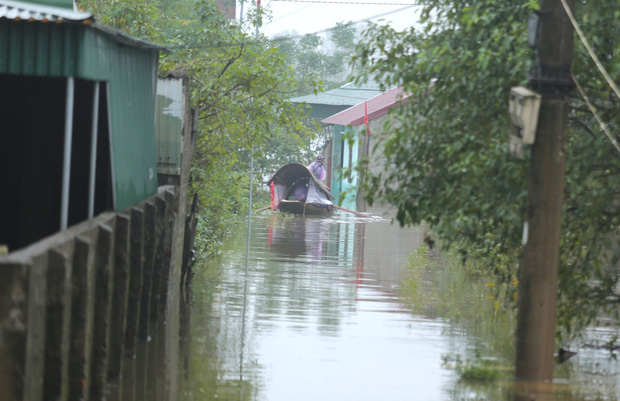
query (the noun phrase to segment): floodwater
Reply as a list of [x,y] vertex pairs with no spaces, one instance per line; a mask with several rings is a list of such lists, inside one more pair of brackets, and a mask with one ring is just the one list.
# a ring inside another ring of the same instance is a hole
[[[402,229],[381,218],[363,218],[342,214],[326,218],[307,218],[266,213],[253,217],[249,247],[247,243],[247,225],[239,227],[226,242],[221,256],[196,268],[194,281],[187,343],[182,347],[183,371],[181,400],[275,401],[366,400],[494,400],[513,399],[512,364],[512,322],[498,314],[491,286],[471,280],[450,269],[423,267],[414,271],[407,267],[408,255],[423,245],[424,229]],[[527,399],[564,400],[618,400],[620,396],[620,367],[607,351],[580,347],[577,355],[556,368],[556,380],[547,394]],[[486,383],[462,379],[463,366],[489,366],[501,376]],[[594,327],[590,334],[596,338],[609,338],[613,333]],[[430,253],[430,259],[440,262],[441,256]]]

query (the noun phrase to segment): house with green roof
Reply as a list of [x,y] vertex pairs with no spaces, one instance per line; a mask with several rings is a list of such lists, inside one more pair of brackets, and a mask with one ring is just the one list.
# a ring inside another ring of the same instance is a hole
[[366,100],[382,93],[377,83],[372,83],[360,84],[348,83],[338,88],[315,94],[301,96],[290,99],[292,103],[307,104],[311,117],[323,119],[338,113]]
[[[316,118],[321,120],[343,111],[366,100],[381,94],[382,92],[377,84],[373,82],[362,84],[348,83],[338,88],[319,93],[292,98],[290,99],[292,103],[305,104],[312,118]],[[330,183],[332,179],[332,160],[330,147],[333,141],[329,141],[324,151],[325,161],[325,165],[327,172],[326,182]],[[325,124],[324,129],[331,130],[331,126]],[[328,131],[329,135],[332,136],[332,132]]]

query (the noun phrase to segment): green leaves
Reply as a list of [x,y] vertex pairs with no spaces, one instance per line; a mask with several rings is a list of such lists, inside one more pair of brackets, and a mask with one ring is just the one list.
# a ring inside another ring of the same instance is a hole
[[[525,84],[536,55],[526,45],[526,25],[528,14],[539,6],[537,1],[509,1],[489,0],[473,2],[423,0],[421,26],[401,32],[371,24],[363,33],[363,44],[356,49],[354,59],[370,74],[380,80],[385,89],[398,84],[412,94],[406,106],[394,111],[391,122],[384,129],[382,153],[387,157],[383,174],[367,178],[364,189],[370,200],[383,199],[398,207],[397,218],[401,224],[429,223],[445,244],[452,244],[478,258],[493,254],[508,255],[513,265],[518,265],[527,194],[528,157],[518,160],[508,156],[506,149],[510,124],[507,111],[509,87]],[[566,180],[559,319],[564,328],[572,332],[592,320],[592,311],[610,309],[620,297],[617,292],[618,274],[608,268],[611,254],[617,256],[617,247],[611,247],[603,240],[616,235],[620,209],[620,157],[604,137],[578,94],[571,97],[571,112]],[[620,33],[614,14],[617,2],[607,0],[600,2],[578,2],[577,15],[581,16],[583,27],[610,71],[620,71],[620,58],[616,39]],[[576,41],[574,71],[586,85],[606,123],[620,131],[619,100],[612,96],[593,63]]]
[[[306,110],[289,102],[296,88],[295,70],[290,69],[285,57],[266,37],[256,34],[251,27],[260,26],[264,12],[249,14],[249,19],[242,24],[235,20],[227,20],[212,0],[111,0],[82,0],[80,5],[94,12],[99,20],[113,27],[171,48],[171,53],[160,55],[160,75],[167,75],[170,70],[183,70],[190,78],[192,107],[198,110],[197,137],[191,182],[192,190],[200,196],[201,214],[199,240],[205,254],[214,252],[212,245],[217,244],[226,230],[230,218],[248,209],[249,163],[252,156],[255,160],[255,195],[263,192],[257,183],[288,159],[302,155],[317,130],[306,122]],[[310,80],[307,87],[311,90],[314,82]]]
[[286,61],[296,72],[298,82],[297,95],[306,95],[317,91],[317,82],[325,87],[319,89],[326,90],[334,88],[343,84],[351,72],[350,55],[355,47],[355,37],[357,30],[351,23],[337,23],[336,28],[330,31],[328,40],[324,41],[322,37],[318,35],[308,34],[298,40],[288,36],[275,37],[274,42],[278,49],[285,55]]

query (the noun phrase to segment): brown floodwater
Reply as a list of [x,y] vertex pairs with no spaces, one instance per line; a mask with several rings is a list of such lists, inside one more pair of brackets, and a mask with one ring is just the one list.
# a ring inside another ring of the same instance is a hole
[[[427,254],[425,265],[413,270],[406,263],[411,252],[425,245],[423,228],[402,229],[381,218],[361,218],[344,214],[323,218],[307,218],[266,213],[253,217],[249,248],[247,244],[247,226],[240,225],[226,241],[221,256],[196,267],[191,304],[184,331],[187,336],[182,347],[181,400],[347,401],[380,400],[493,400],[514,399],[512,320],[498,312],[490,283],[479,282],[454,268],[441,268],[447,264],[438,253]],[[529,399],[562,400],[620,400],[620,367],[609,352],[582,345],[607,340],[617,333],[595,326],[582,340],[568,345],[579,354],[556,367],[554,382]],[[471,366],[499,373],[493,381],[464,381],[463,374]]]

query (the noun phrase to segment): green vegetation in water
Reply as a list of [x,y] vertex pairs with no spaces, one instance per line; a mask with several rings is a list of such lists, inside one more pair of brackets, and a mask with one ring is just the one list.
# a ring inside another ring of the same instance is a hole
[[470,364],[456,368],[461,380],[466,381],[495,381],[501,379],[503,375],[501,371],[493,367],[486,364]]
[[[401,294],[414,313],[430,318],[440,319],[445,322],[444,334],[455,340],[448,343],[449,350],[442,357],[442,367],[454,372],[454,387],[449,390],[453,399],[466,400],[490,400],[511,399],[511,386],[514,368],[514,330],[516,319],[516,311],[513,303],[516,292],[516,280],[509,283],[496,282],[497,278],[484,267],[490,261],[480,258],[476,264],[473,260],[464,260],[460,252],[436,252],[422,246],[411,254],[404,279],[401,285]],[[495,259],[495,268],[509,270]]]
[[[443,319],[449,323],[446,330],[457,333],[465,331],[474,343],[472,347],[465,349],[455,349],[450,356],[444,358],[444,364],[448,367],[454,367],[463,379],[486,375],[492,377],[491,371],[500,372],[511,368],[501,368],[502,361],[506,361],[505,366],[510,366],[513,359],[514,347],[514,331],[516,314],[512,302],[515,284],[499,284],[494,281],[495,276],[487,273],[472,261],[463,262],[459,255],[453,253],[437,254],[422,246],[412,253],[408,262],[406,275],[401,285],[401,294],[414,313],[430,317]],[[484,358],[491,358],[498,360],[495,368],[486,362]]]
[[502,369],[502,367],[491,361],[479,359],[472,362],[464,363],[461,358],[460,354],[444,354],[442,357],[442,366],[456,370],[459,376],[459,379],[464,382],[490,382],[505,378],[507,369]]

